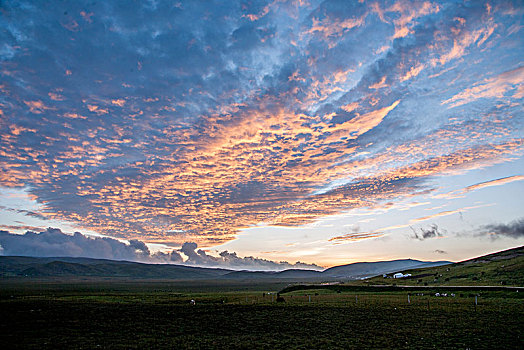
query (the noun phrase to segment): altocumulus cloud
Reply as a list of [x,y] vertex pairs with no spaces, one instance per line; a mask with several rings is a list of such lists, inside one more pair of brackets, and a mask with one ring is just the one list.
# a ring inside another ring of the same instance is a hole
[[[368,2],[329,0],[298,1],[161,1],[132,3],[109,1],[56,1],[3,0],[0,15],[0,82],[0,189],[24,188],[47,208],[40,213],[25,209],[13,209],[11,213],[75,223],[103,235],[168,244],[182,244],[176,231],[185,230],[187,239],[208,246],[232,240],[241,229],[262,222],[276,225],[297,226],[357,207],[400,199],[432,188],[430,177],[457,168],[467,170],[520,151],[523,145],[521,112],[524,71],[522,64],[522,1],[377,1]],[[519,175],[470,187],[466,191],[517,180]]]
[[[238,269],[261,270],[280,270],[293,268],[312,269],[322,269],[320,266],[298,262],[293,264],[284,261],[278,262],[252,257],[240,257],[234,252],[223,251],[215,257],[198,248],[196,243],[188,242],[184,243],[181,249],[168,252],[160,252],[152,253],[143,241],[132,239],[127,243],[108,237],[90,237],[76,231],[73,235],[64,233],[58,228],[50,228],[40,233],[29,231],[22,235],[11,233],[7,231],[0,231],[0,255],[47,257],[84,257],[117,260],[123,260],[156,263],[174,263],[197,266],[220,267]],[[184,261],[180,253],[184,254],[188,258]]]

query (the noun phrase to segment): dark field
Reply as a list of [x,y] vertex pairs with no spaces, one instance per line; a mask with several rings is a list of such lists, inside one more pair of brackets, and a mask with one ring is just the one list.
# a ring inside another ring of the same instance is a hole
[[[100,348],[168,348],[175,349],[198,348],[308,348],[443,349],[524,349],[524,301],[522,292],[481,292],[475,309],[473,292],[466,292],[453,298],[412,294],[408,305],[406,292],[367,293],[362,291],[337,293],[329,290],[310,290],[311,303],[304,290],[283,295],[285,302],[276,303],[276,295],[262,295],[263,285],[259,284],[249,291],[249,282],[238,283],[234,286],[200,282],[199,288],[183,283],[141,282],[60,284],[56,283],[36,284],[26,283],[0,283],[0,348],[40,349],[71,348],[95,349]],[[280,284],[267,284],[265,291],[277,291]],[[190,305],[190,299],[196,300],[196,305]]]

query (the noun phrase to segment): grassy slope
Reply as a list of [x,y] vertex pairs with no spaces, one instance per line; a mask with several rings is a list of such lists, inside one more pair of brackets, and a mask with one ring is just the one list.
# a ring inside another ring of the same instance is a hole
[[362,281],[353,282],[350,284],[363,285],[376,285],[389,284],[422,286],[426,285],[430,286],[443,285],[451,286],[456,285],[501,286],[499,285],[516,286],[524,286],[524,246],[480,257],[449,265],[444,266],[401,271],[404,273],[411,273],[412,277],[408,278],[396,279],[385,278],[379,276]]

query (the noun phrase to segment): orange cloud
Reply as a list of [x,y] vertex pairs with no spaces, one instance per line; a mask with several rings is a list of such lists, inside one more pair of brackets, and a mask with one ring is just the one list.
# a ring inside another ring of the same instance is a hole
[[49,96],[51,100],[58,101],[63,101],[64,99],[65,98],[61,95],[56,93],[51,92],[47,94],[49,95],[47,96]]
[[24,101],[24,102],[29,108],[31,113],[38,114],[40,114],[47,110],[54,110],[55,108],[50,107],[46,106],[43,102],[38,100],[39,101]]
[[524,180],[524,176],[522,175],[516,175],[488,181],[469,186],[464,189],[463,192],[468,192],[479,189],[494,186],[498,186],[502,185],[516,181],[519,181]]
[[311,27],[306,31],[302,34],[319,35],[325,39],[329,39],[342,36],[345,32],[356,27],[363,25],[365,21],[366,15],[359,18],[350,18],[342,20],[326,18],[322,20],[320,20],[313,18],[313,23]]
[[411,79],[417,76],[424,68],[425,67],[424,64],[418,64],[418,65],[411,67],[409,71],[403,76],[400,79],[401,82]]
[[505,72],[494,77],[487,79],[480,83],[478,83],[474,86],[465,90],[442,102],[442,104],[449,104],[450,108],[463,105],[481,98],[504,98],[507,92],[515,90],[513,98],[520,98],[521,89],[523,88],[524,76],[524,66],[522,66],[510,71]]
[[391,105],[362,115],[358,115],[350,121],[350,133],[355,133],[356,135],[360,135],[365,133],[372,129],[381,123],[384,118],[401,102],[398,100]]
[[[465,55],[467,48],[476,43],[477,43],[477,46],[481,46],[493,33],[496,26],[492,21],[488,21],[485,27],[472,31],[468,31],[457,29],[459,35],[453,41],[453,45],[451,49],[447,52],[443,54],[437,59],[432,59],[431,62],[432,66],[436,66],[439,62],[442,65],[450,61],[461,57]],[[448,39],[444,37],[438,40],[443,40]]]
[[383,76],[381,80],[378,82],[369,86],[368,88],[371,89],[378,89],[389,86],[385,83],[386,79],[386,76]]
[[115,100],[111,100],[111,103],[114,105],[118,105],[116,106],[122,107],[124,106],[126,101],[123,99],[113,99]]
[[341,109],[349,113],[355,110],[359,107],[359,103],[357,102],[352,102],[352,103],[345,105],[341,106]]
[[433,197],[438,198],[455,198],[460,197],[464,194],[472,191],[488,187],[494,186],[498,186],[513,182],[518,181],[524,180],[524,175],[514,175],[516,176],[511,176],[497,179],[484,182],[468,186],[460,190],[450,192],[436,195]]
[[356,241],[373,238],[377,238],[385,235],[381,232],[358,232],[354,233],[351,233],[340,236],[337,236],[329,239],[328,241],[332,242],[349,241],[351,242]]
[[261,12],[262,13],[256,14],[246,14],[241,17],[243,17],[247,18],[251,21],[255,21],[260,19],[268,14],[270,9],[270,5],[266,5]]
[[100,106],[88,104],[87,106],[89,111],[97,114],[98,115],[106,114],[109,113],[108,109],[104,109],[99,107]]
[[419,218],[413,219],[410,220],[410,223],[414,223],[431,219],[444,216],[448,216],[454,214],[470,210],[487,206],[488,206],[492,205],[490,204],[486,205],[481,205],[466,207],[459,209],[454,210],[444,211],[434,214]]
[[416,22],[415,20],[419,18],[430,14],[439,12],[440,8],[438,4],[432,4],[431,2],[427,1],[419,3],[413,3],[401,0],[394,3],[393,5],[386,9],[386,12],[395,12],[400,13],[399,17],[393,20],[395,27],[395,31],[392,39],[402,38],[408,35],[412,32],[411,28]]

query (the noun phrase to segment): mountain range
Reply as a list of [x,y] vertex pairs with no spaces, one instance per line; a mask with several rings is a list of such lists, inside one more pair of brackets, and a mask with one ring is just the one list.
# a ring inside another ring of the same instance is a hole
[[196,267],[171,264],[149,264],[136,262],[70,257],[40,257],[0,256],[0,277],[93,277],[139,279],[157,279],[180,280],[205,279],[252,279],[329,280],[336,279],[347,280],[360,279],[409,269],[444,265],[452,263],[447,261],[428,262],[409,259],[377,262],[361,262],[338,266],[321,271],[298,269],[290,269],[282,271],[237,271],[229,269]]

